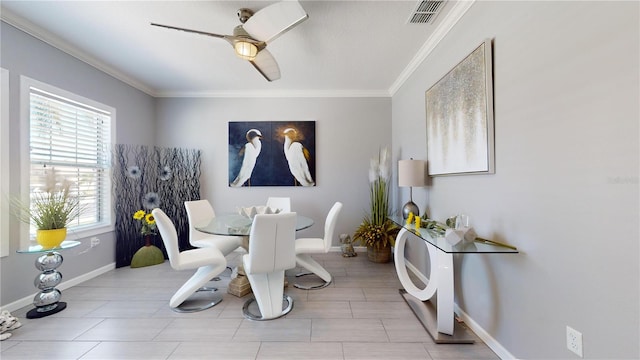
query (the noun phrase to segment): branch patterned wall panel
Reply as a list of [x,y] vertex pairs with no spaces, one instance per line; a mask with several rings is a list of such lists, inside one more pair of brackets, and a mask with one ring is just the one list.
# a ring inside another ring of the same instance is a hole
[[[140,223],[133,219],[133,214],[140,209],[150,212],[155,207],[161,208],[174,222],[178,234],[180,249],[186,249],[190,247],[188,240],[188,223],[183,201],[200,199],[200,174],[201,154],[199,150],[174,148],[164,148],[139,145],[125,145],[119,144],[115,146],[113,164],[113,185],[116,222],[116,267],[128,266],[134,253],[145,244],[140,231]],[[154,237],[152,244],[164,250],[160,235]]]

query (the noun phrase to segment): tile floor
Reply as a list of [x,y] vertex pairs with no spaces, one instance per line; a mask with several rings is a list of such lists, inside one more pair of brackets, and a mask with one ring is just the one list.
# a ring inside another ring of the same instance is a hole
[[[472,345],[438,345],[433,342],[399,294],[400,285],[392,263],[378,264],[369,262],[364,252],[353,258],[343,258],[339,252],[315,257],[334,275],[334,282],[328,288],[312,291],[299,290],[290,285],[285,291],[294,298],[294,309],[285,317],[273,321],[257,322],[244,319],[241,312],[242,305],[250,295],[238,298],[225,292],[231,272],[222,273],[221,280],[211,283],[223,292],[223,301],[213,308],[197,313],[176,313],[169,309],[168,299],[193,272],[172,270],[168,263],[139,269],[124,268],[116,269],[63,292],[63,300],[69,304],[63,312],[41,319],[25,319],[29,306],[12,312],[24,325],[15,331],[11,338],[0,343],[2,360],[19,359],[249,359],[306,359],[330,360],[381,359],[499,359],[481,340]],[[228,258],[230,265],[238,264],[242,253],[232,253]],[[289,282],[295,282],[295,269],[287,272]]]

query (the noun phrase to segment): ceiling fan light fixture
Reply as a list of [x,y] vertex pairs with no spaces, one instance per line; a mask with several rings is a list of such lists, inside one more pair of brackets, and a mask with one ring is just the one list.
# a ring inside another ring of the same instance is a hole
[[[252,9],[240,8],[237,13],[241,25],[234,26],[233,35],[226,35],[154,23],[150,25],[208,36],[225,40],[233,47],[236,54],[241,59],[249,61],[267,81],[273,81],[281,78],[280,69],[272,54],[266,49],[267,44],[308,18],[304,9],[297,0],[282,0],[282,1],[269,5],[254,13]],[[245,25],[252,30],[245,30]]]
[[237,56],[245,60],[254,60],[258,52],[258,47],[254,44],[250,42],[244,41],[238,41],[234,43],[234,48]]

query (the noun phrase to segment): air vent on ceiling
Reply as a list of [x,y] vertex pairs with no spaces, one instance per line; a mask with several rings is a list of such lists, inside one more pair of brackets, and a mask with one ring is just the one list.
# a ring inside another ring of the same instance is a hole
[[418,24],[429,23],[433,22],[433,21],[442,8],[446,0],[422,0],[418,2],[415,11],[410,15],[409,23]]

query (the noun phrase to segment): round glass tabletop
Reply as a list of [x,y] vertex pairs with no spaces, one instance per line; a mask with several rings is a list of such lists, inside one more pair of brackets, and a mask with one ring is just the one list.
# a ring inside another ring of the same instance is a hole
[[[250,233],[252,223],[251,219],[242,215],[233,213],[227,213],[218,215],[212,219],[208,223],[196,224],[195,228],[200,231],[207,233],[218,235],[248,236]],[[296,215],[296,231],[302,230],[308,228],[314,224],[314,221],[310,218],[300,215]]]

